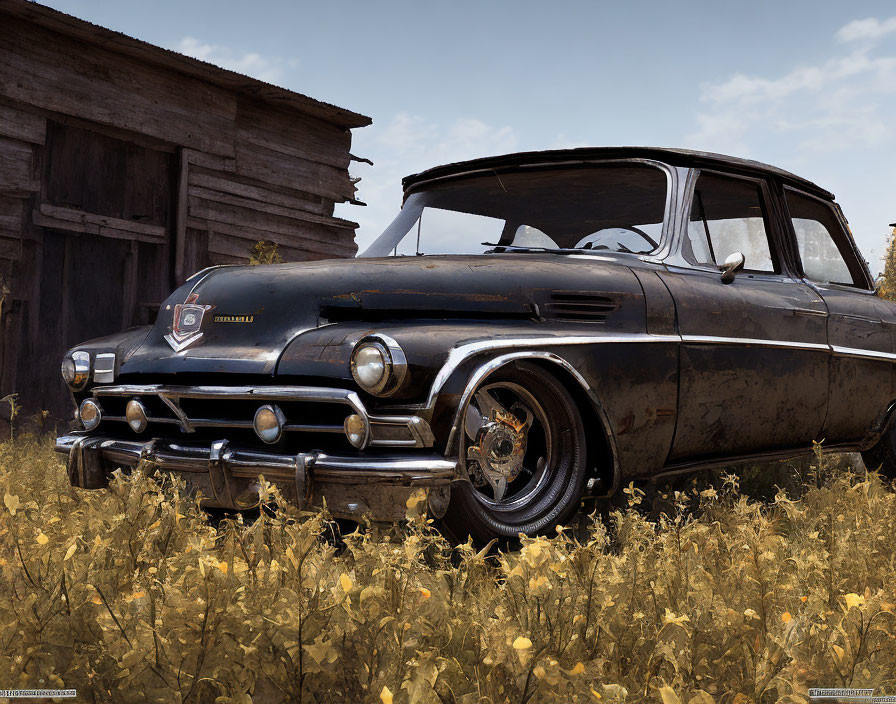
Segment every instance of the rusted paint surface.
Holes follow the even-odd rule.
[[[804,453],[816,439],[856,448],[878,431],[896,397],[896,306],[871,295],[869,278],[853,287],[815,284],[803,278],[783,215],[768,221],[782,264],[775,275],[741,272],[727,285],[713,267],[687,265],[680,252],[686,225],[676,215],[687,211],[695,167],[709,164],[768,181],[766,195],[774,200],[783,183],[826,199],[826,192],[784,172],[737,160],[726,164],[709,155],[674,152],[667,155],[681,177],[674,182],[664,238],[656,256],[610,253],[561,256],[545,253],[402,257],[219,269],[184,285],[163,305],[156,327],[82,344],[78,349],[120,352],[119,380],[137,383],[144,379],[241,377],[242,382],[314,385],[357,389],[350,370],[351,351],[359,340],[377,332],[401,346],[407,361],[407,382],[389,399],[358,393],[371,413],[412,413],[428,421],[435,437],[434,450],[451,456],[459,404],[476,373],[501,355],[537,350],[545,367],[576,388],[590,440],[608,440],[617,481],[682,471],[755,456]],[[311,498],[351,515],[367,510],[398,518],[413,487],[333,483],[314,486]],[[201,343],[175,354],[162,340],[171,327],[171,307],[193,293],[201,304],[214,306]],[[406,185],[423,190],[430,179],[446,179],[482,164],[472,162],[413,177]],[[592,319],[564,317],[563,312],[586,296],[601,309]],[[252,323],[216,323],[213,315],[252,316]],[[503,168],[517,168],[510,159],[493,162]],[[321,439],[305,438],[309,450]],[[567,365],[579,378],[562,375]]]

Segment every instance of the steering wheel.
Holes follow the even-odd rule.
[[[599,230],[584,237],[575,246],[575,248],[595,248],[593,245],[596,240],[616,233],[617,238],[621,233],[628,232],[632,232],[638,236],[650,245],[651,250],[658,248],[658,243],[654,240],[642,230],[634,226],[618,226]],[[617,240],[616,244],[630,252],[630,249]],[[607,248],[604,244],[600,248]]]

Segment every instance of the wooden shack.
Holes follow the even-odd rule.
[[[274,240],[285,261],[354,256],[356,223],[333,217],[335,203],[354,202],[355,188],[349,175],[351,128],[369,125],[370,118],[126,36],[25,0],[0,0],[0,398],[16,391],[26,412],[47,409],[59,417],[70,413],[68,397],[57,368],[64,350],[80,341],[153,320],[160,302],[191,273],[211,264],[247,261],[258,240]]]

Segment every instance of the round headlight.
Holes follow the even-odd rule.
[[[102,417],[102,410],[98,403],[95,399],[89,398],[81,402],[79,409],[79,418],[85,429],[89,431],[94,429],[100,424]]]
[[[366,442],[368,431],[367,425],[363,417],[357,414],[352,414],[347,417],[344,422],[344,429],[346,437],[353,446],[360,449]]]
[[[356,383],[365,391],[373,395],[386,396],[391,395],[400,388],[407,374],[407,365],[405,356],[397,342],[381,334],[375,334],[360,340],[354,348],[351,359],[351,371]]]
[[[387,353],[383,347],[377,343],[369,343],[359,347],[354,356],[353,363],[353,373],[356,380],[363,389],[373,392],[385,379],[387,372]]]
[[[63,360],[61,367],[61,371],[63,378],[73,391],[83,389],[89,379],[90,367],[90,356],[88,352],[82,351],[77,351],[66,356]]]
[[[256,411],[253,424],[255,432],[262,441],[269,444],[276,443],[280,438],[286,421],[283,413],[277,406],[271,405],[263,405]]]
[[[148,422],[146,411],[142,403],[137,399],[132,399],[127,403],[125,415],[128,424],[134,432],[139,433],[146,429]]]
[[[66,383],[70,385],[74,382],[75,376],[75,366],[74,361],[69,355],[63,359],[61,367],[61,373]]]

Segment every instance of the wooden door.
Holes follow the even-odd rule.
[[[28,384],[41,407],[59,418],[71,416],[70,398],[57,369],[63,353],[74,344],[152,321],[158,304],[173,286],[173,255],[172,238],[176,187],[175,154],[85,129],[50,122],[48,126],[42,192],[33,214],[34,224],[42,228],[41,264],[38,302],[31,314],[37,316],[31,326],[30,353],[21,357],[18,377]]]

